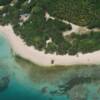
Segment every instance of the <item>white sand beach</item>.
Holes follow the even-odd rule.
[[[15,34],[11,25],[6,25],[8,26],[0,26],[0,33],[3,33],[4,37],[6,37],[6,38],[11,46],[11,47],[15,54],[19,55],[19,56],[28,60],[32,62],[37,64],[46,66],[59,65],[68,65],[83,64],[100,64],[100,50],[92,53],[84,54],[79,53],[77,57],[77,55],[73,56],[67,55],[69,54],[65,55],[61,55],[51,54],[46,54],[42,51],[43,52],[36,50],[32,45],[31,47],[27,46],[25,42],[19,37],[21,36],[16,36],[16,34]],[[51,63],[52,60],[54,60],[54,64]]]

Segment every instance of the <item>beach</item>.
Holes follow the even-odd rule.
[[[92,53],[89,53],[85,54],[79,53],[76,55],[72,56],[67,54],[65,55],[48,54],[47,53],[46,55],[44,51],[40,51],[36,50],[33,46],[27,46],[25,42],[23,41],[24,40],[19,37],[21,36],[16,36],[16,35],[13,30],[12,26],[10,24],[5,26],[0,26],[0,33],[3,33],[3,35],[7,40],[11,46],[12,51],[13,49],[13,54],[18,55],[23,58],[39,65],[47,66],[62,65],[73,65],[88,64],[100,64],[100,50],[96,51]],[[52,61],[54,61],[54,62],[52,65]]]
[[[5,84],[6,87],[6,85],[9,86],[1,91],[0,92],[0,99],[3,100],[26,100],[68,100],[72,100],[69,98],[75,98],[76,96],[77,95],[73,95],[76,93],[78,94],[77,97],[81,98],[81,94],[82,94],[82,98],[98,98],[98,100],[100,100],[100,83],[100,76],[99,78],[100,70],[100,66],[94,65],[89,65],[91,66],[86,65],[82,65],[76,66],[75,65],[67,67],[63,66],[49,67],[44,67],[35,65],[24,59],[19,57],[18,59],[16,56],[12,55],[12,53],[9,43],[6,38],[4,38],[3,34],[0,32],[0,75],[0,79],[4,77],[8,77],[9,79],[9,83]],[[62,95],[62,91],[60,92],[61,89],[58,87],[61,86],[61,85],[65,87],[67,86],[68,88],[64,90]],[[84,80],[83,83],[82,82],[81,84],[82,80]],[[76,82],[79,82],[77,85]],[[95,81],[93,80],[95,77]],[[60,94],[58,95],[59,92]]]

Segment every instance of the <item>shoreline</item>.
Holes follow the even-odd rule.
[[[15,55],[19,55],[19,56],[36,64],[44,66],[48,66],[63,65],[78,65],[82,64],[84,65],[89,64],[87,65],[96,64],[100,64],[100,50],[96,51],[92,53],[82,54],[83,53],[78,53],[78,57],[77,55],[72,56],[67,54],[65,55],[48,54],[45,54],[44,51],[40,51],[36,50],[33,46],[27,46],[25,42],[18,36],[17,37],[13,30],[12,26],[10,24],[5,26],[0,26],[0,31],[3,35],[8,41],[11,46],[12,49]],[[51,60],[54,60],[54,64],[50,63],[53,61]]]

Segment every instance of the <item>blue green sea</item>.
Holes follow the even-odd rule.
[[[78,66],[67,68],[63,66],[57,66],[53,68],[44,68],[44,67],[33,64],[19,57],[15,57],[14,53],[13,53],[9,44],[7,40],[1,35],[0,36],[0,89],[0,100],[100,100],[100,67],[96,65],[87,66],[87,65],[82,66]]]

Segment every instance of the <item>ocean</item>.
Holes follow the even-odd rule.
[[[27,64],[28,62],[20,60],[20,63],[17,62],[14,55],[8,42],[1,34],[0,37],[0,100],[100,100],[100,81],[99,77],[100,73],[100,66],[90,67],[91,66],[75,68],[67,69],[69,68],[63,69],[63,68],[59,70],[55,68],[51,70],[52,69],[41,68],[37,68],[39,67],[31,64]],[[59,84],[63,86],[58,86]],[[64,88],[59,88],[59,87],[63,87]],[[28,69],[29,67],[30,69],[30,70]],[[83,78],[82,80],[80,79]]]

